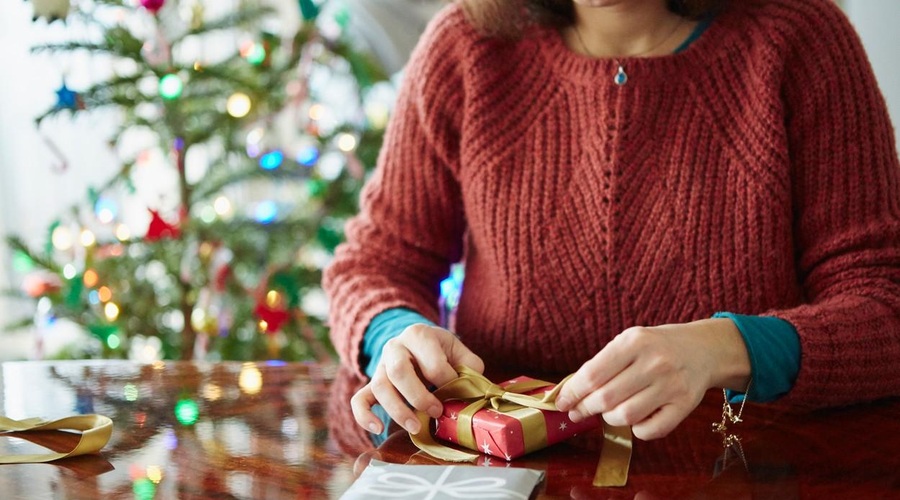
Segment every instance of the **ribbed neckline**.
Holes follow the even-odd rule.
[[[733,23],[736,7],[732,7],[727,10],[719,13],[700,37],[684,50],[676,53],[661,56],[621,58],[592,58],[573,51],[567,46],[560,30],[547,27],[539,28],[536,35],[543,54],[559,76],[570,81],[584,85],[601,86],[615,86],[613,78],[616,73],[618,63],[622,65],[629,78],[629,82],[625,87],[671,82],[673,78],[701,68],[723,53],[727,41],[734,30]]]

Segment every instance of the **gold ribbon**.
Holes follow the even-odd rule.
[[[0,455],[0,464],[33,463],[49,462],[63,458],[99,452],[108,442],[112,433],[113,421],[107,417],[93,414],[68,417],[51,421],[45,421],[35,418],[16,420],[0,416],[0,433],[54,430],[70,430],[81,431],[79,442],[71,451],[64,453],[57,453],[10,455]]]
[[[561,388],[573,375],[568,376],[552,389],[539,397],[521,393],[554,384],[539,380],[530,380],[502,386],[493,383],[478,372],[461,365],[457,370],[459,376],[433,392],[440,401],[463,400],[471,402],[458,414],[457,431],[460,445],[472,449],[478,449],[472,425],[473,415],[489,404],[494,410],[513,416],[521,421],[524,433],[535,438],[526,441],[526,453],[545,447],[547,443],[546,421],[539,410],[557,411],[556,398]],[[599,487],[626,485],[631,455],[631,431],[629,426],[615,427],[604,423],[604,443],[593,484]],[[472,462],[480,455],[455,449],[436,442],[430,432],[430,417],[420,410],[417,415],[421,425],[418,433],[410,435],[412,442],[421,450],[435,458],[453,462]]]

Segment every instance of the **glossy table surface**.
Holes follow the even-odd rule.
[[[396,432],[376,450],[348,454],[340,449],[336,433],[357,433],[356,428],[329,428],[327,408],[336,369],[329,365],[268,363],[198,363],[170,362],[139,366],[124,361],[4,363],[0,369],[0,414],[17,419],[29,417],[57,418],[80,413],[101,413],[113,419],[115,428],[110,442],[101,454],[67,459],[49,464],[0,465],[0,499],[45,498],[139,499],[160,498],[337,499],[372,458],[398,463],[432,463],[415,450],[405,433]],[[699,408],[669,437],[651,442],[636,442],[629,485],[618,489],[595,489],[590,485],[603,439],[592,432],[510,463],[482,457],[476,466],[531,467],[548,472],[536,498],[900,498],[900,399],[804,414],[769,406],[746,405],[743,422],[734,428],[740,440],[725,450],[721,435],[711,432],[711,423],[721,415],[721,393],[710,392]],[[47,432],[0,436],[0,454],[38,453],[45,450],[34,443],[57,449],[78,440],[73,434]]]

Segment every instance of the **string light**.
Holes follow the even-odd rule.
[[[279,150],[275,150],[265,154],[260,158],[259,163],[260,167],[266,170],[272,170],[276,169],[281,166],[283,162],[284,156],[283,152]]]
[[[239,386],[243,392],[249,395],[253,395],[258,394],[261,390],[263,383],[262,375],[259,369],[252,363],[245,363],[242,368],[239,377]]]
[[[261,202],[258,204],[255,210],[255,217],[257,221],[264,224],[268,224],[274,221],[278,214],[278,208],[275,202],[270,200]]]
[[[298,163],[304,166],[309,167],[313,166],[319,158],[319,150],[314,146],[309,145],[301,149],[297,155],[296,160]]]
[[[130,229],[124,224],[120,224],[116,226],[115,232],[116,238],[122,241],[126,241],[130,239],[131,235]]]
[[[117,214],[117,207],[115,202],[108,198],[102,197],[97,200],[94,208],[97,219],[102,223],[107,224],[112,222],[115,218]]]
[[[254,65],[259,65],[263,63],[266,58],[266,51],[264,45],[260,43],[252,43],[249,49],[244,57],[250,63]]]
[[[100,301],[105,303],[111,300],[112,296],[111,290],[107,286],[102,286],[97,290]]]
[[[178,422],[185,426],[190,426],[197,422],[199,415],[199,407],[197,403],[191,399],[187,398],[178,401],[173,409]]]
[[[280,306],[282,301],[281,294],[275,290],[269,290],[266,296],[266,301],[267,305],[271,308],[275,308]]]
[[[308,113],[310,119],[316,121],[320,120],[324,113],[324,107],[320,104],[314,104],[310,106]]]
[[[221,218],[230,217],[233,213],[233,208],[231,203],[228,198],[224,196],[220,196],[216,198],[213,205],[215,211]]]
[[[206,399],[210,401],[216,401],[221,398],[222,392],[221,388],[217,385],[213,383],[208,383],[203,386],[201,393],[205,400]]]
[[[137,401],[139,393],[137,386],[133,384],[126,384],[123,389],[124,396],[127,401]]]
[[[157,484],[162,480],[162,471],[160,467],[155,465],[147,466],[147,478],[154,483]]]
[[[71,248],[73,243],[73,239],[71,231],[68,227],[60,226],[53,230],[51,237],[51,240],[54,247],[61,251],[65,251]]]
[[[93,232],[87,229],[83,229],[80,234],[80,242],[82,246],[86,247],[90,247],[96,243],[96,238]]]
[[[172,73],[161,78],[159,82],[159,93],[162,98],[169,100],[176,99],[181,96],[184,86],[184,84],[180,77],[176,74]]]
[[[88,287],[88,288],[92,288],[98,284],[99,277],[96,271],[92,269],[89,269],[84,272],[83,279],[84,285]]]
[[[338,148],[342,151],[346,152],[350,152],[354,150],[357,144],[356,138],[352,135],[348,133],[340,133],[337,139]]]
[[[106,317],[110,322],[114,321],[118,318],[120,311],[119,307],[113,302],[107,302],[104,307],[104,313]]]
[[[236,92],[229,97],[226,102],[226,110],[229,115],[235,118],[242,118],[249,114],[252,104],[250,97],[242,92]]]
[[[64,278],[71,280],[72,279],[76,276],[77,271],[74,265],[70,263],[71,264],[66,264],[63,269],[63,274]]]
[[[116,349],[120,346],[121,342],[117,334],[111,334],[107,337],[106,342],[107,344],[110,349]]]

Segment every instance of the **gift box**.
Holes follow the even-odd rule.
[[[601,426],[602,422],[598,416],[590,417],[576,423],[570,420],[567,413],[545,409],[532,408],[513,403],[508,403],[480,409],[471,416],[470,425],[467,418],[459,419],[471,402],[464,400],[444,400],[443,415],[436,420],[434,434],[436,438],[466,447],[508,461],[567,439],[581,433]],[[505,391],[525,387],[521,394],[529,396],[542,396],[554,388],[555,384],[524,377],[520,377],[499,384]],[[465,435],[468,424],[472,427],[469,436],[460,436],[462,431]]]

